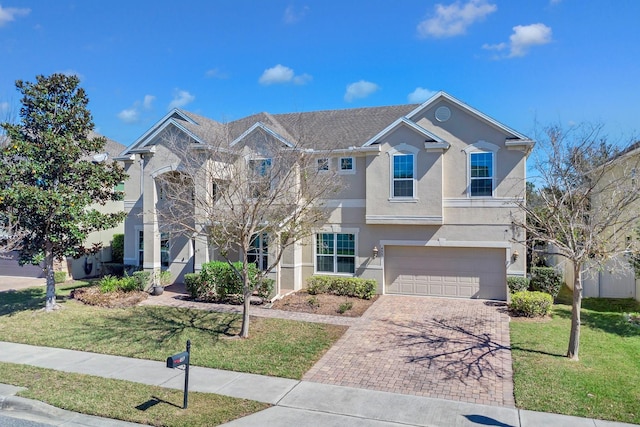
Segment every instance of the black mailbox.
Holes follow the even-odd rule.
[[[171,356],[167,358],[167,360],[166,364],[167,368],[175,368],[179,366],[186,365],[189,363],[189,352],[185,351]]]

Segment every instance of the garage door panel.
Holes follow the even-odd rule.
[[[492,299],[506,299],[506,281],[505,250],[490,248],[444,248],[391,246],[385,248],[385,293]]]

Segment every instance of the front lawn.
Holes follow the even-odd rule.
[[[0,340],[35,345],[63,348],[162,361],[169,355],[183,350],[187,339],[192,343],[192,365],[299,379],[345,331],[347,327],[331,325],[251,317],[250,339],[239,339],[234,337],[241,325],[241,315],[210,312],[199,310],[151,306],[111,309],[85,305],[65,297],[69,292],[70,286],[60,288],[58,300],[63,308],[49,314],[39,309],[44,306],[44,288],[34,288],[0,294]]]
[[[12,384],[28,388],[18,394],[22,397],[39,400],[57,407],[86,414],[163,427],[181,427],[212,426],[222,424],[267,408],[269,404],[207,393],[189,392],[187,409],[183,411],[183,391],[141,384],[125,381],[58,371],[30,366],[5,363],[0,363],[0,383]]]
[[[640,303],[632,300],[614,300],[590,298],[583,300],[580,354],[580,361],[574,362],[565,357],[569,338],[571,317],[571,305],[555,304],[551,319],[537,321],[514,318],[511,322],[511,340],[514,374],[514,390],[517,407],[524,409],[640,424],[640,329],[624,319],[622,312],[640,311]]]

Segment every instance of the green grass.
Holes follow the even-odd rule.
[[[590,298],[583,300],[582,320],[579,362],[572,361],[565,357],[569,339],[571,316],[571,305],[558,304],[554,307],[552,320],[530,321],[514,319],[510,324],[514,375],[514,390],[517,406],[524,409],[640,424],[640,329],[624,321],[622,312],[640,311],[640,303],[631,299],[617,300]],[[558,301],[568,302],[567,298],[561,294]]]
[[[0,383],[11,384],[28,388],[20,392],[20,396],[45,402],[57,407],[81,413],[157,426],[178,427],[213,426],[265,409],[270,405],[252,401],[205,393],[189,392],[187,410],[182,410],[183,396],[182,391],[112,379],[63,372],[29,366],[5,363],[0,363]]]
[[[27,344],[70,349],[162,361],[169,355],[184,350],[187,338],[192,341],[192,365],[299,379],[345,331],[347,327],[267,318],[251,318],[250,339],[239,339],[235,337],[241,325],[241,317],[237,315],[178,308],[144,306],[124,309],[111,309],[87,306],[65,297],[76,284],[61,288],[58,300],[63,308],[49,314],[41,310],[44,303],[44,290],[38,288],[0,294],[0,340]]]

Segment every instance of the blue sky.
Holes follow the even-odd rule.
[[[88,94],[97,131],[125,145],[131,144],[172,107],[179,107],[224,122],[262,111],[278,113],[424,102],[434,91],[443,90],[518,131],[535,138],[537,128],[555,122],[566,126],[587,121],[606,124],[606,131],[615,141],[635,138],[639,133],[640,65],[640,1],[552,0],[366,1],[346,0],[220,0],[196,1],[0,0],[0,118],[18,110],[19,95],[14,86],[15,79],[34,80],[36,75],[60,72],[77,74]]]

